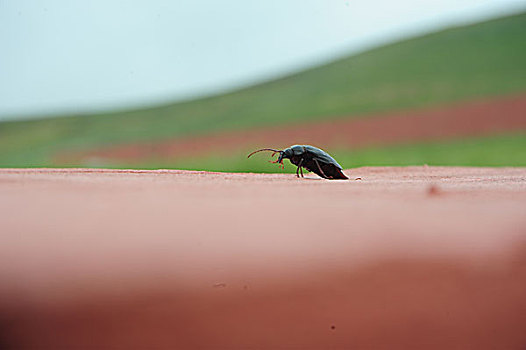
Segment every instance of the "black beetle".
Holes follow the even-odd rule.
[[[283,165],[283,159],[285,158],[289,159],[291,163],[297,166],[296,175],[298,178],[300,171],[303,178],[303,173],[302,168],[315,173],[321,177],[327,179],[349,179],[342,171],[342,167],[326,152],[316,147],[308,145],[294,145],[283,150],[278,150],[267,148],[257,150],[249,154],[247,158],[258,152],[265,151],[269,151],[280,154],[277,160],[271,163],[277,163]]]

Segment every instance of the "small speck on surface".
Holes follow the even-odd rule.
[[[440,194],[440,189],[435,185],[430,185],[427,190],[427,194],[430,196],[434,196]]]

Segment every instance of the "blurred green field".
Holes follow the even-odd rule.
[[[364,166],[402,166],[415,165],[446,166],[526,166],[526,131],[522,132],[510,133],[484,137],[475,137],[445,141],[397,145],[388,147],[374,147],[354,150],[338,149],[326,149],[338,162],[345,169]],[[171,169],[240,172],[252,172],[271,173],[280,172],[295,173],[296,167],[285,160],[285,169],[281,171],[276,164],[268,163],[271,159],[275,160],[277,156],[270,158],[271,153],[261,153],[248,159],[246,153],[239,152],[227,154],[221,153],[210,154],[203,157],[187,157],[187,158],[155,160],[151,163],[141,164],[141,168],[150,169],[166,168]],[[132,164],[119,164],[118,168],[128,168],[136,166]]]
[[[56,164],[52,158],[56,152],[82,150],[103,146],[137,141],[171,139],[183,136],[200,135],[215,131],[247,129],[265,125],[291,124],[306,120],[323,120],[350,116],[363,117],[373,113],[440,105],[466,100],[511,94],[526,91],[526,13],[472,25],[450,29],[378,48],[274,81],[218,96],[187,102],[140,110],[93,115],[80,115],[32,121],[0,123],[0,166],[70,166],[74,164]],[[489,158],[487,162],[479,161],[477,165],[491,165]]]

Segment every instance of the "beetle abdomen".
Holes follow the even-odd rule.
[[[304,160],[303,166],[308,170],[314,173],[323,178],[330,179],[348,179],[348,177],[344,174],[340,168],[335,165],[322,162],[318,161],[318,165],[313,159]],[[319,163],[319,168],[318,166]],[[321,167],[321,172],[320,170]]]

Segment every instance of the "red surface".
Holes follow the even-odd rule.
[[[227,152],[264,147],[287,147],[293,144],[305,144],[322,145],[326,147],[347,147],[354,148],[366,146],[448,139],[458,137],[488,135],[507,131],[526,130],[526,94],[484,101],[468,102],[439,108],[357,117],[321,122],[295,123],[290,126],[283,126],[236,132],[226,132],[159,142],[129,144],[105,148],[78,154],[63,154],[59,157],[62,161],[79,162],[88,161],[92,158],[125,160],[131,162],[151,157],[155,159],[164,158],[173,158],[210,153]]]
[[[293,175],[233,174],[175,171],[140,171],[72,169],[0,169],[1,244],[0,249],[0,345],[12,349],[249,348],[466,349],[523,349],[526,345],[526,168],[455,168],[411,167],[407,168],[360,168],[345,171],[352,181],[298,180]]]

